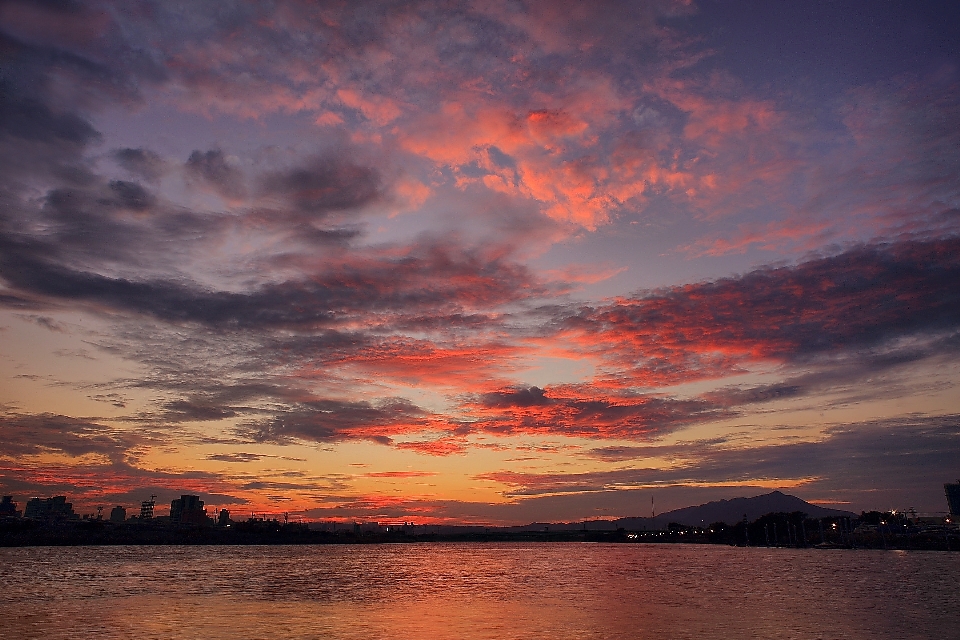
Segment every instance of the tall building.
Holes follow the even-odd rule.
[[[50,498],[43,498],[36,497],[29,500],[26,505],[25,510],[25,517],[35,519],[77,519],[78,515],[73,510],[72,503],[66,503],[66,496],[57,496]]]
[[[197,495],[181,495],[180,499],[176,499],[171,502],[170,518],[173,523],[182,524],[205,524],[207,520],[204,504]]]
[[[21,512],[17,510],[17,503],[13,501],[13,496],[3,496],[0,505],[0,517],[21,517]]]
[[[152,495],[149,500],[143,501],[141,503],[140,519],[152,519],[154,516],[155,498],[158,496]]]
[[[124,522],[126,518],[126,509],[122,506],[117,505],[111,510],[110,519],[111,522],[120,523]]]
[[[953,516],[960,517],[960,480],[955,484],[947,483],[944,485],[945,493],[949,508],[950,514]]]

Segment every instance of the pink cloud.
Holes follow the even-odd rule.
[[[402,112],[396,101],[384,96],[366,95],[354,89],[342,88],[336,92],[337,98],[346,106],[358,110],[368,119],[382,127],[399,118]]]
[[[835,224],[828,221],[820,220],[805,221],[799,220],[781,220],[758,225],[741,225],[737,233],[728,238],[704,238],[682,249],[693,257],[718,256],[735,253],[743,253],[753,246],[766,250],[813,250],[815,240],[821,239],[835,229]]]

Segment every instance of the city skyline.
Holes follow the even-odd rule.
[[[69,495],[79,511],[194,495],[231,512],[289,513],[308,520],[515,524],[647,515],[652,495],[661,511],[777,490],[835,509],[945,511],[943,486],[960,475],[960,7],[948,2],[412,2],[173,4],[161,2],[13,2],[0,5],[0,491],[22,497]]]

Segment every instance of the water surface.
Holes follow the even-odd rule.
[[[943,552],[793,550],[696,545],[587,544],[582,543],[426,544],[389,545],[36,547],[0,549],[0,638],[303,638],[558,639],[727,638],[960,638],[960,554]]]

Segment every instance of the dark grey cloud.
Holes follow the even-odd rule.
[[[174,400],[164,403],[162,417],[170,422],[205,421],[215,421],[235,417],[238,413],[236,408],[224,404],[205,401],[201,398],[192,397]]]
[[[74,113],[54,113],[49,107],[38,100],[26,98],[17,99],[11,94],[9,86],[0,85],[0,134],[35,143],[64,143],[80,147],[100,140],[101,135],[88,121]]]
[[[114,151],[112,157],[119,165],[131,173],[148,181],[156,181],[162,176],[166,168],[163,159],[155,152],[142,148],[122,148]]]
[[[7,77],[0,75],[0,192],[6,192],[4,211],[0,211],[0,219],[11,215],[11,207],[16,206],[21,191],[31,181],[45,178],[70,185],[84,185],[92,179],[92,172],[81,155],[87,147],[100,141],[101,135],[86,117],[72,110],[52,107],[40,96],[24,91]],[[4,44],[0,32],[0,48]],[[38,82],[42,79],[31,79]]]
[[[65,121],[50,120],[53,112],[69,112],[79,108],[95,109],[110,104],[136,104],[140,99],[137,77],[117,59],[102,61],[102,51],[69,49],[54,42],[43,43],[30,42],[7,31],[0,30],[0,47],[6,60],[4,78],[5,91],[39,108],[39,117],[66,128],[66,132],[76,136],[70,115]],[[123,42],[106,43],[94,43],[108,47],[123,49]],[[27,135],[43,133],[29,125]],[[22,118],[30,115],[13,112]]]
[[[52,318],[47,316],[32,316],[30,319],[39,326],[43,327],[51,331],[59,333],[65,333],[65,329],[63,325]]]
[[[299,211],[314,216],[322,216],[330,213],[358,209],[377,200],[382,197],[381,179],[377,171],[372,168],[332,158],[315,158],[302,166],[267,174],[261,178],[260,187],[263,194],[270,196],[277,196],[290,203]]]
[[[796,397],[803,395],[810,391],[799,384],[783,383],[775,383],[745,388],[741,387],[729,387],[703,394],[704,399],[715,402],[722,406],[738,406],[748,404],[760,403]]]
[[[9,208],[0,211],[0,275],[10,287],[21,286],[22,297],[36,298],[27,291],[35,285],[40,287],[33,293],[41,295],[46,279],[64,276],[66,288],[59,293],[52,293],[54,298],[70,290],[69,299],[84,298],[82,282],[104,282],[114,279],[113,274],[124,274],[136,279],[159,278],[180,279],[179,266],[209,242],[216,242],[234,223],[228,216],[192,212],[174,208],[140,183],[118,180],[104,181],[95,175],[86,184],[79,186],[60,186],[49,189],[41,200],[12,197]],[[48,297],[48,304],[57,305],[56,300]]]
[[[35,300],[15,295],[4,294],[0,294],[0,305],[6,308],[13,309],[32,309],[42,307],[42,304]]]
[[[212,454],[207,456],[206,459],[216,461],[241,463],[250,462],[254,462],[265,459],[276,459],[300,462],[305,462],[305,458],[300,458],[267,454],[246,452],[237,452],[233,453]],[[288,471],[273,472],[282,477],[303,477],[307,475],[306,472],[297,470],[286,470]]]
[[[241,463],[258,461],[265,457],[263,454],[243,452],[239,452],[235,453],[213,454],[207,456],[206,459],[211,460],[225,462],[234,462]]]
[[[54,414],[28,414],[6,413],[0,416],[0,438],[4,442],[3,455],[16,458],[47,453],[58,453],[76,457],[88,454],[100,454],[117,463],[125,461],[130,448],[149,439],[145,435],[107,426],[97,421]]]
[[[102,268],[107,261],[125,262],[132,268],[139,262],[138,255],[144,255],[150,233],[150,219],[131,221],[122,214],[126,211],[157,213],[157,198],[149,191],[137,183],[122,181],[110,181],[105,184],[97,182],[81,187],[61,187],[48,190],[41,210],[24,210],[21,219],[47,225],[43,233],[17,233],[0,240],[24,259],[24,267],[33,260],[45,262],[53,267],[65,270],[80,268]]]
[[[481,401],[485,407],[496,408],[540,406],[555,405],[557,401],[547,397],[543,389],[535,386],[527,388],[520,388],[513,390],[496,392],[485,394],[481,397]]]
[[[5,273],[26,268],[32,261],[112,272],[119,264],[135,268],[166,252],[157,245],[157,215],[163,208],[159,199],[137,182],[111,180],[98,175],[90,150],[103,139],[92,123],[93,116],[104,107],[129,107],[139,102],[141,84],[161,81],[164,74],[149,70],[138,57],[137,49],[128,45],[108,13],[83,3],[60,7],[52,4],[12,2],[5,5],[18,20],[6,20],[0,27],[0,53],[3,57],[0,91],[0,242]],[[113,157],[131,172],[154,180],[159,169],[156,155],[141,149],[122,149]],[[125,211],[152,214],[146,217],[123,219]],[[38,202],[37,189],[47,192]]]
[[[238,434],[255,442],[267,442],[288,443],[293,439],[317,442],[351,439],[366,439],[385,444],[390,444],[392,435],[422,430],[429,426],[430,413],[402,398],[385,398],[374,402],[363,401],[319,400],[298,403],[289,410],[268,419],[248,423],[238,428]]]
[[[188,175],[209,185],[222,195],[229,198],[241,198],[246,195],[247,189],[242,171],[229,163],[222,150],[218,149],[212,149],[205,152],[197,150],[192,152],[185,165]]]
[[[146,235],[110,218],[89,214],[82,204],[90,201],[89,195],[76,191],[56,190],[47,197],[51,217],[64,221],[56,244],[28,238],[0,236],[0,275],[11,288],[64,301],[86,302],[119,311],[148,315],[169,322],[192,322],[225,328],[263,329],[293,327],[320,329],[331,328],[338,322],[361,315],[385,313],[387,323],[392,315],[417,317],[456,310],[465,305],[475,306],[503,304],[544,292],[525,268],[503,261],[484,263],[479,255],[439,243],[410,247],[406,254],[380,255],[376,251],[367,257],[361,254],[345,265],[335,265],[308,280],[283,282],[247,292],[210,290],[188,281],[111,277],[67,266],[57,260],[65,245],[90,243],[89,249],[120,257],[146,240]],[[109,246],[127,238],[127,246]]]
[[[109,181],[109,188],[115,197],[116,202],[121,208],[137,211],[144,211],[149,209],[156,204],[156,198],[142,186],[136,183],[117,180]],[[108,202],[102,202],[107,205],[112,203]]]

